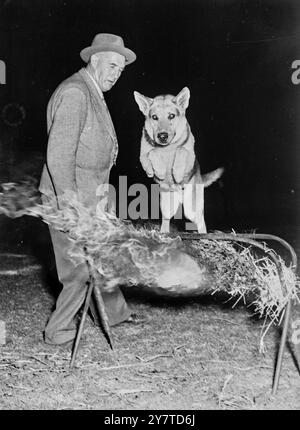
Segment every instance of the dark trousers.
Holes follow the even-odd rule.
[[[62,344],[75,338],[76,334],[75,316],[83,304],[87,290],[87,282],[89,279],[88,267],[86,263],[80,263],[77,265],[72,261],[68,255],[68,250],[70,247],[70,240],[67,234],[49,227],[52,240],[55,257],[58,276],[59,280],[63,284],[63,288],[56,302],[56,307],[47,324],[45,330],[45,339],[46,343]],[[126,320],[130,316],[131,312],[120,289],[116,289],[113,293],[102,293],[103,298],[110,325],[112,326]]]

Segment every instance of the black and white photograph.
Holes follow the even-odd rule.
[[[82,410],[103,411],[99,423],[136,427],[141,424],[174,425],[199,428],[199,411],[300,410],[300,397],[300,241],[300,2],[296,0],[0,0],[0,410]]]

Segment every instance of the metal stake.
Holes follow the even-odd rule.
[[[90,265],[87,260],[88,269],[89,267],[90,278],[89,285],[87,291],[83,310],[81,319],[77,333],[70,364],[70,368],[73,368],[77,354],[80,341],[83,331],[86,318],[90,303],[92,293],[93,291],[96,305],[103,327],[102,327],[106,338],[112,350],[113,349],[113,345],[111,333],[107,315],[101,292],[100,282],[102,278],[95,268]]]
[[[112,350],[113,350],[113,344],[111,332],[109,322],[105,308],[104,302],[103,299],[101,292],[101,280],[104,280],[103,279],[94,267],[90,268],[94,284],[93,293],[96,304],[96,308],[98,311],[101,321],[104,334]]]
[[[280,376],[282,367],[283,358],[285,345],[286,345],[287,336],[289,324],[291,312],[291,300],[289,300],[286,307],[285,311],[285,315],[283,324],[283,328],[281,337],[279,350],[277,360],[275,371],[274,382],[272,392],[273,395],[276,395],[279,383]]]
[[[91,278],[90,281],[87,292],[84,304],[84,306],[80,323],[78,330],[76,335],[75,344],[72,351],[72,355],[70,364],[70,368],[73,368],[77,354],[79,344],[83,330],[86,317],[90,302],[92,291],[94,287],[92,280]]]

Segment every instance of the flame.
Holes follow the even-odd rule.
[[[69,255],[76,265],[87,260],[105,279],[104,290],[111,291],[118,285],[144,285],[159,293],[164,292],[176,295],[211,294],[221,291],[243,300],[247,294],[256,290],[254,303],[260,315],[266,312],[273,320],[278,318],[288,299],[296,297],[299,292],[299,283],[291,268],[284,267],[284,276],[289,292],[283,297],[277,272],[273,262],[267,256],[262,266],[261,259],[256,261],[249,247],[238,251],[233,243],[203,239],[186,244],[178,237],[172,238],[152,229],[134,227],[131,222],[122,220],[108,212],[93,211],[82,204],[76,193],[67,192],[57,199],[53,197],[45,204],[40,204],[40,198],[34,184],[28,180],[18,184],[12,183],[2,184],[0,195],[0,212],[13,218],[25,215],[38,217],[55,229],[66,232],[71,239]]]
[[[160,292],[167,291],[176,294],[186,294],[199,293],[208,290],[212,274],[191,255],[187,253],[180,238],[170,238],[156,231],[143,228],[137,229],[130,222],[121,220],[109,212],[95,212],[91,209],[84,206],[79,200],[77,194],[69,191],[58,198],[53,197],[46,203],[40,205],[36,189],[30,182],[24,182],[20,184],[11,183],[2,185],[3,191],[0,195],[0,212],[12,218],[27,215],[39,217],[54,228],[68,233],[72,243],[68,254],[75,264],[87,261],[96,268],[106,281],[103,288],[109,291],[121,284],[132,285],[145,285]]]
[[[34,179],[29,179],[17,184],[17,183],[12,182],[0,184],[1,189],[0,196],[0,214],[3,214],[11,218],[15,218],[23,216],[28,214],[29,208],[36,206],[40,201],[40,196],[36,188]]]

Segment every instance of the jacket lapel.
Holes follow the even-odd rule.
[[[109,133],[115,144],[117,143],[117,139],[115,131],[112,120],[105,102],[100,96],[93,82],[83,67],[79,72],[78,72],[88,87],[92,97],[92,101],[94,105],[96,114],[98,117],[100,122],[104,123]]]

